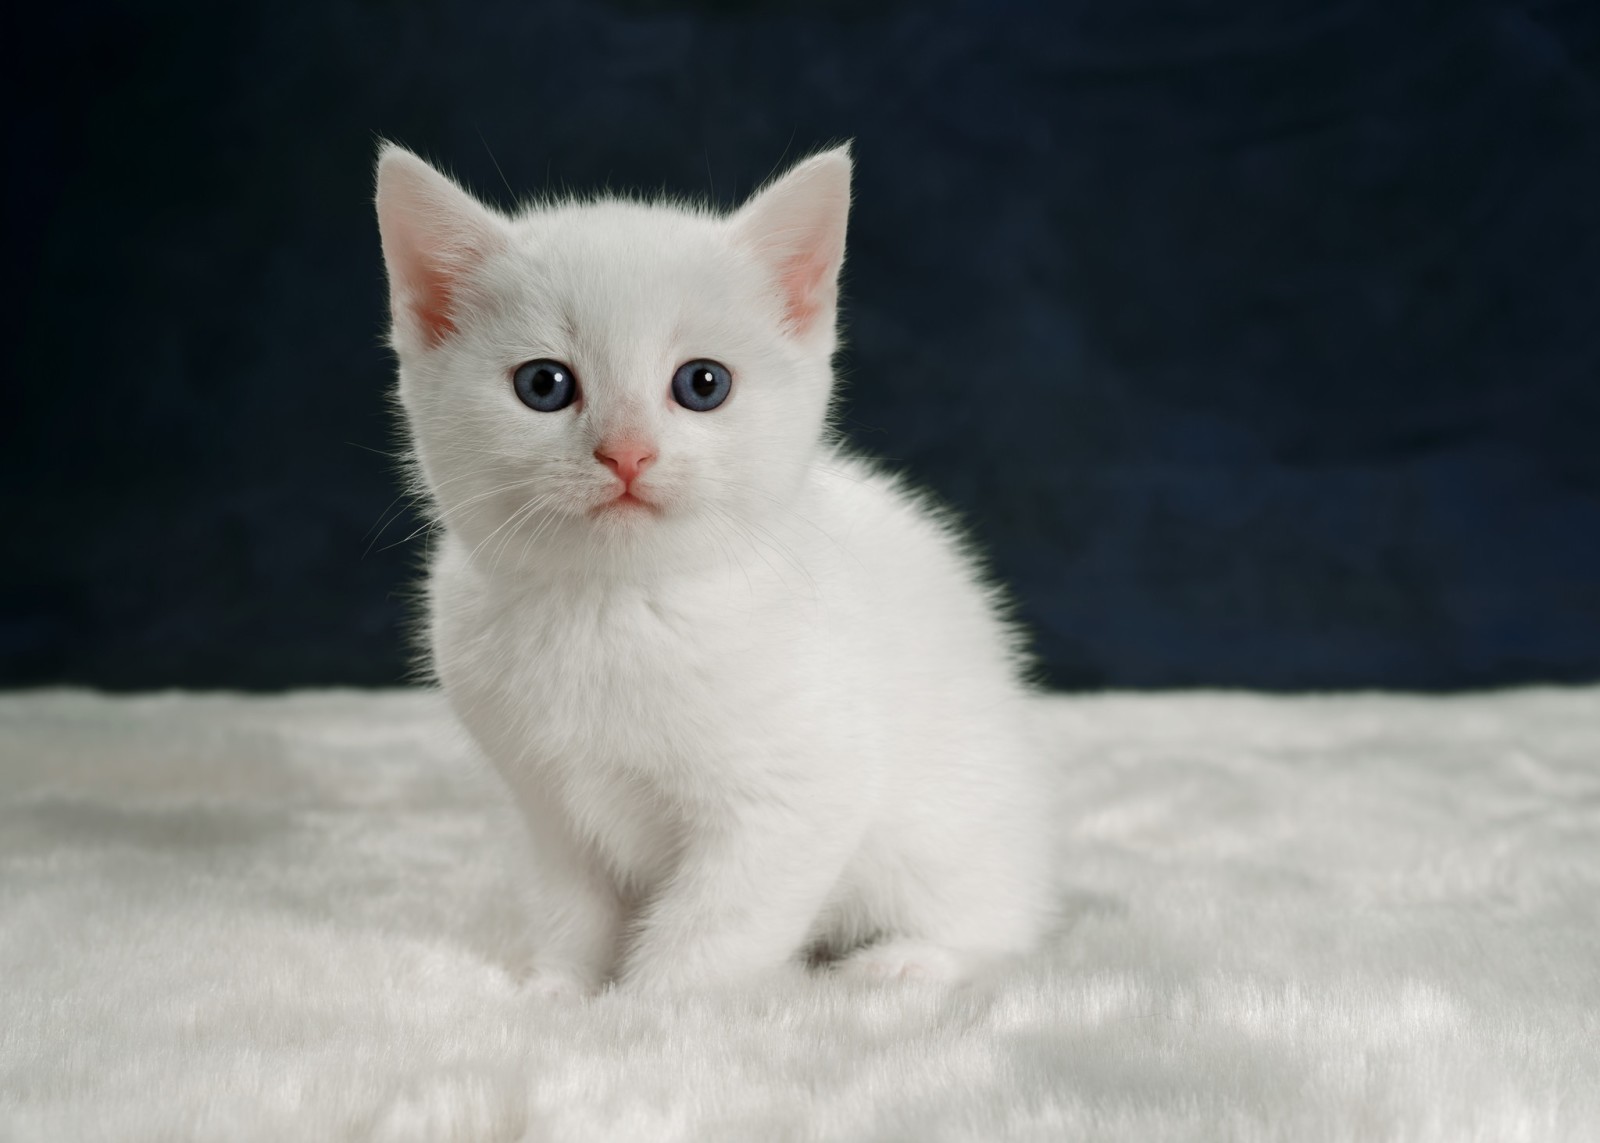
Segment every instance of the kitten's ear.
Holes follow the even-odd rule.
[[[782,296],[787,328],[801,340],[825,339],[831,346],[835,325],[838,277],[843,259],[849,207],[852,164],[847,144],[804,160],[752,198],[731,219],[737,239],[755,251],[768,268]]]
[[[506,237],[499,219],[470,195],[413,153],[393,144],[383,144],[378,160],[376,204],[383,250],[389,278],[394,336],[397,345],[432,349],[456,331],[463,293],[474,270]]]

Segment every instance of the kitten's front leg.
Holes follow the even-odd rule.
[[[681,987],[745,977],[776,968],[795,955],[859,839],[859,825],[838,815],[776,814],[770,811],[749,814],[741,820],[692,833],[677,868],[650,900],[618,978],[624,986],[645,989]]]
[[[593,856],[586,852],[556,808],[534,791],[522,789],[518,798],[526,819],[535,882],[528,902],[534,949],[529,967],[529,988],[550,995],[581,995],[596,992],[610,979],[615,967],[626,907],[615,886]]]
[[[568,868],[555,877],[550,870],[541,871],[541,885],[533,914],[534,950],[529,970],[529,988],[548,995],[587,995],[595,993],[610,979],[623,926],[624,906],[614,888],[599,873]]]

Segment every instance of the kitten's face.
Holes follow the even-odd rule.
[[[447,524],[461,535],[485,568],[513,568],[528,560],[588,563],[737,535],[789,503],[822,434],[830,394],[836,287],[848,202],[849,161],[840,151],[804,163],[728,219],[679,208],[612,201],[535,210],[510,221],[487,210],[412,155],[390,147],[379,162],[379,212],[393,295],[394,343],[402,362],[400,392],[426,480]]]

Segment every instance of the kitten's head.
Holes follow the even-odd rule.
[[[377,209],[391,292],[392,342],[400,361],[400,394],[422,474],[442,518],[469,545],[481,566],[513,568],[526,559],[590,562],[659,558],[711,537],[745,534],[792,499],[824,433],[832,381],[837,289],[848,213],[850,160],[844,147],[803,161],[728,217],[684,206],[608,200],[537,206],[510,218],[485,207],[414,154],[386,145],[378,162]]]

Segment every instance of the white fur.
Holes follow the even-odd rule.
[[[542,887],[535,969],[542,989],[677,985],[763,973],[819,948],[862,977],[948,977],[1036,941],[1048,900],[1048,800],[1037,749],[1024,733],[1018,643],[961,546],[937,515],[865,462],[842,455],[828,429],[837,280],[848,208],[850,161],[842,149],[808,159],[729,218],[686,207],[610,200],[537,207],[509,219],[488,211],[415,156],[390,146],[379,163],[379,214],[391,275],[402,402],[437,518],[429,588],[433,664],[453,709],[505,778],[530,825]],[[518,364],[545,357],[572,366],[582,401],[556,413],[533,412],[516,398],[510,379]],[[689,412],[670,399],[674,369],[696,357],[722,361],[735,376],[732,397],[711,413]],[[603,509],[622,487],[595,449],[614,439],[645,440],[658,455],[635,486],[654,511]]]

